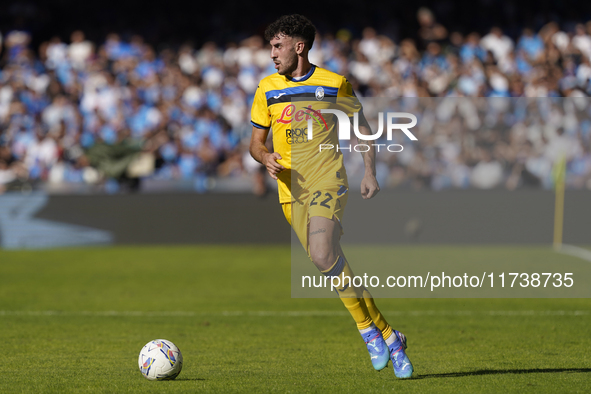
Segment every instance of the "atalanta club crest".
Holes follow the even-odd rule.
[[[318,87],[315,92],[316,99],[320,101],[321,100],[323,100],[324,96],[324,91],[323,87]]]

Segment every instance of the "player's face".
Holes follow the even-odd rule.
[[[271,57],[279,74],[282,75],[290,75],[297,67],[297,61],[298,55],[296,51],[296,46],[297,42],[296,39],[281,34],[274,37],[270,42],[272,47],[271,52]]]

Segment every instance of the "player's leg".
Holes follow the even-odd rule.
[[[322,217],[311,217],[309,227],[309,252],[311,260],[321,272],[328,276],[346,277],[351,278],[352,273],[343,255],[339,253],[340,249],[339,243],[340,231],[340,226],[336,220],[332,220]],[[362,288],[356,287],[349,283],[343,283],[336,290],[345,305],[350,312],[360,330],[368,328],[372,323],[371,317],[365,303],[362,299]]]
[[[405,351],[407,347],[406,338],[403,334],[398,331],[392,329],[376,305],[370,292],[363,286],[362,293],[362,298],[372,320],[375,325],[382,333],[384,339],[388,347],[391,359],[393,363],[393,368],[396,376],[400,378],[410,378],[413,372],[413,367]],[[337,255],[345,256],[339,242]]]
[[[363,287],[361,296],[363,299],[367,309],[373,322],[381,331],[383,336],[386,341],[390,338],[393,332],[391,327],[386,320],[376,305],[372,296],[367,288]],[[344,254],[339,242],[339,255],[344,256]]]
[[[326,276],[341,278],[341,285],[335,289],[341,300],[355,321],[358,329],[367,346],[373,366],[378,370],[385,368],[390,358],[388,349],[381,332],[374,324],[363,297],[363,287],[357,287],[353,285],[352,280],[354,276],[346,260],[339,243],[341,228],[339,223],[335,218],[331,219],[318,216],[310,218],[308,238],[310,257],[319,270]]]

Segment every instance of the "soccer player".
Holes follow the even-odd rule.
[[[322,103],[341,100],[357,103],[348,106],[348,114],[351,118],[356,111],[360,119],[359,131],[364,134],[371,134],[349,82],[344,77],[311,64],[308,59],[308,53],[312,46],[316,32],[314,25],[305,17],[297,14],[281,17],[267,28],[265,36],[272,46],[271,54],[277,73],[262,79],[255,94],[251,114],[252,132],[250,151],[253,158],[265,166],[270,176],[278,182],[279,197],[285,217],[293,228],[312,261],[323,274],[329,277],[354,277],[340,245],[341,223],[347,199],[348,183],[341,152],[334,149],[319,150],[319,142],[327,145],[338,146],[336,122],[329,122],[324,130],[316,130],[312,140],[308,140],[303,128],[295,129],[291,121],[300,120],[305,116],[294,104],[297,100],[307,99]],[[355,321],[359,331],[366,344],[374,369],[379,370],[385,368],[391,358],[396,377],[409,379],[413,372],[413,367],[405,352],[407,340],[403,334],[391,328],[376,306],[373,299],[365,287],[357,287],[349,283],[335,290]],[[365,174],[361,184],[361,192],[364,199],[370,199],[380,191],[375,175],[375,152],[371,150],[363,154]],[[270,128],[273,136],[274,153],[269,152],[265,145]],[[305,114],[314,114],[312,105]]]

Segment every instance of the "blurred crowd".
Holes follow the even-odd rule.
[[[248,155],[250,108],[259,80],[275,72],[268,45],[258,36],[221,46],[209,41],[197,48],[190,45],[157,51],[139,36],[124,37],[110,33],[102,43],[88,41],[82,31],[74,31],[67,43],[56,37],[32,49],[31,37],[25,30],[3,32],[0,77],[0,192],[16,184],[93,185],[115,191],[125,188],[140,189],[141,181],[193,180],[197,190],[204,191],[213,184],[208,179],[254,179],[255,193],[264,194],[266,187],[259,165]],[[403,153],[380,157],[379,170],[383,184],[396,187],[443,189],[450,188],[487,188],[552,187],[552,172],[561,157],[566,157],[568,187],[591,189],[590,116],[591,72],[591,22],[563,30],[557,23],[551,22],[536,31],[526,27],[515,40],[495,26],[487,33],[450,31],[439,23],[431,11],[423,7],[418,11],[419,39],[396,42],[369,27],[357,38],[346,29],[318,35],[310,55],[311,62],[348,77],[359,97],[435,98],[417,110],[420,131],[418,143],[406,144]],[[353,169],[361,156],[346,155]],[[546,98],[543,104],[527,98]]]
[[[363,98],[364,109],[373,130],[379,130],[378,114],[403,111],[417,115],[418,124],[410,130],[419,140],[411,142],[401,131],[392,133],[393,140],[388,141],[383,135],[377,142],[381,148],[377,156],[377,174],[380,184],[384,186],[439,190],[454,188],[464,189],[469,188],[485,189],[502,188],[513,190],[520,188],[551,189],[559,177],[565,179],[567,187],[579,189],[591,189],[591,125],[589,101],[586,97],[534,98],[491,97],[487,98],[455,97],[450,96],[438,98],[403,98],[397,99]],[[363,160],[359,155],[344,149],[348,162],[348,173],[352,176],[362,177],[364,172]],[[394,154],[387,151],[388,145],[394,152],[400,145],[404,147],[402,151]]]

